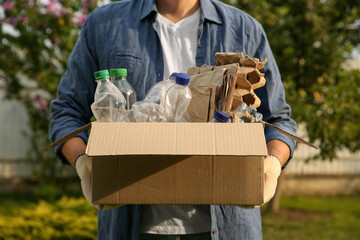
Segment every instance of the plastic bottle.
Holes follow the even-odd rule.
[[[127,69],[125,68],[121,68],[117,69],[110,69],[110,74],[111,82],[118,88],[125,98],[126,100],[126,110],[130,110],[133,104],[135,103],[136,99],[136,95],[135,91],[128,81],[127,80]]]
[[[144,100],[147,101],[149,101],[160,105],[160,106],[164,107],[166,93],[169,89],[171,87],[175,84],[175,81],[177,73],[172,73],[170,77],[169,78],[159,82],[152,86],[148,92]]]
[[[169,78],[159,82],[154,85],[148,92],[145,97],[143,101],[139,101],[133,104],[132,111],[132,115],[131,119],[137,122],[162,122],[166,121],[164,109],[165,99],[165,95],[169,88],[175,84],[176,73],[173,73]]]
[[[263,117],[261,113],[257,112],[256,108],[250,107],[245,103],[242,103],[241,105],[237,107],[237,109],[233,112],[235,113],[235,117],[240,123],[249,122],[261,122]]]
[[[127,121],[126,111],[125,110],[125,106],[126,102],[124,97],[122,94],[113,83],[111,83],[109,74],[108,70],[100,70],[102,71],[95,72],[94,75],[97,85],[94,97],[94,101],[91,106],[92,111],[95,117],[98,121],[105,122],[116,122]]]
[[[162,122],[166,121],[164,110],[160,105],[149,101],[138,101],[134,103],[132,109],[131,108],[132,113],[132,117],[133,121],[138,122]]]
[[[229,116],[224,113],[220,111],[216,111],[214,115],[212,120],[208,121],[214,123],[226,123],[228,121],[229,117]]]
[[[190,81],[190,76],[184,73],[178,73],[176,76],[176,84],[172,85],[169,89],[165,95],[165,107],[164,105],[166,119],[170,122],[178,122],[183,121],[183,117],[190,103],[192,97],[191,92],[188,86]]]

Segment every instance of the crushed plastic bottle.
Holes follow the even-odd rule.
[[[226,114],[220,111],[216,111],[214,115],[212,120],[211,120],[208,122],[215,123],[224,123],[228,122],[229,116]]]
[[[164,110],[159,104],[143,100],[145,101],[139,101],[134,103],[132,109],[131,108],[133,121],[138,122],[162,122],[166,121]]]
[[[145,97],[143,101],[139,101],[132,105],[132,115],[131,119],[137,122],[162,122],[166,121],[164,109],[165,101],[165,95],[169,88],[175,84],[175,80],[176,73],[173,73],[169,78],[164,80],[157,83],[152,87],[150,89]]]
[[[175,81],[177,73],[173,73],[169,78],[159,82],[152,86],[148,92],[144,100],[147,101],[149,101],[158,104],[163,107],[164,107],[165,99],[166,92],[175,84]]]
[[[135,103],[136,99],[136,95],[135,91],[131,85],[127,80],[127,69],[125,68],[121,68],[117,69],[110,69],[110,74],[111,82],[118,88],[125,98],[126,100],[126,107],[125,105],[126,110],[130,110],[133,104]]]
[[[167,121],[172,122],[179,122],[184,121],[183,117],[190,103],[192,97],[191,92],[188,86],[190,81],[190,76],[184,73],[177,73],[175,84],[171,86],[165,95],[165,104],[164,108]]]
[[[97,83],[97,86],[94,97],[94,101],[91,105],[92,111],[97,121],[106,122],[120,122],[127,121],[127,115],[125,109],[126,100],[122,94],[113,83],[111,83],[109,74],[108,70],[100,70],[102,71],[95,72],[94,76]]]
[[[234,112],[235,118],[237,118],[237,121],[241,123],[254,122],[261,122],[263,117],[261,113],[257,112],[256,108],[250,107],[245,103],[242,103]]]

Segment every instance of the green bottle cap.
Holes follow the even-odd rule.
[[[110,76],[113,77],[126,77],[127,75],[127,69],[125,68],[121,68],[117,69],[110,69]]]
[[[109,71],[107,70],[100,70],[102,71],[98,71],[94,73],[95,80],[98,81],[96,80],[106,79],[104,78],[109,77]]]

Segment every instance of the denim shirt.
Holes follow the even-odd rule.
[[[142,100],[152,85],[159,81],[163,80],[163,72],[164,68],[161,44],[154,27],[157,12],[154,0],[133,0],[116,2],[97,8],[88,17],[83,27],[79,38],[68,60],[67,70],[63,76],[58,88],[58,96],[51,104],[50,140],[53,142],[58,139],[89,122],[92,115],[90,106],[93,101],[96,85],[93,75],[95,71],[120,67],[128,69],[128,80],[137,93],[137,100]],[[258,111],[263,114],[263,119],[295,135],[296,129],[296,124],[290,117],[291,109],[285,100],[285,94],[278,68],[271,50],[265,33],[260,23],[242,11],[215,0],[200,0],[201,12],[198,34],[198,45],[196,57],[196,65],[215,65],[216,61],[215,52],[242,52],[252,57],[259,58],[262,62],[267,56],[268,60],[261,72],[265,73],[266,85],[254,91],[262,101]],[[260,209],[243,209],[238,207],[226,205],[213,205],[210,207],[212,224],[212,239],[262,239]],[[98,211],[98,233],[99,239],[138,239],[142,205],[127,205],[116,209]],[[279,139],[288,145],[291,151],[291,159],[296,143],[288,137],[274,129],[266,127],[265,132],[266,140]],[[55,150],[57,156],[65,163],[68,163],[61,153],[61,146],[57,146]],[[87,132],[83,132],[78,135],[87,143]]]

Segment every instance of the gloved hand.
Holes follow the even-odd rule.
[[[276,157],[272,155],[270,155],[264,159],[264,173],[265,177],[264,182],[265,180],[264,187],[264,203],[266,203],[270,201],[275,194],[277,186],[278,179],[281,173],[281,165],[280,160]]]
[[[275,194],[277,186],[278,179],[281,173],[281,165],[280,160],[276,157],[272,155],[268,156],[264,159],[264,204],[270,201]],[[257,208],[263,206],[261,205],[247,206],[239,205],[238,204],[239,207],[246,208]]]
[[[75,161],[75,168],[77,173],[80,178],[82,191],[84,196],[89,203],[96,208],[102,210],[107,210],[119,207],[120,205],[96,205],[92,204],[91,192],[92,192],[91,180],[92,164],[92,159],[85,155],[86,154],[80,154]]]

